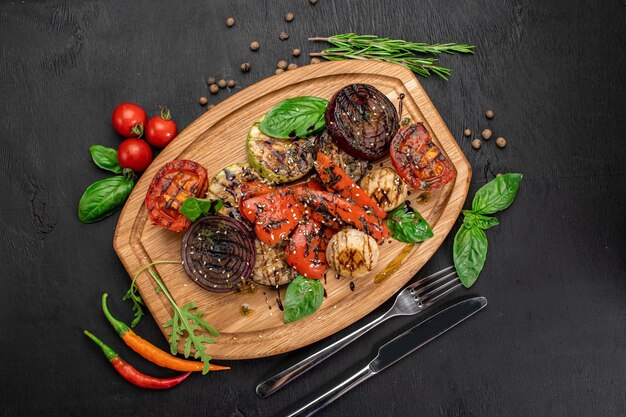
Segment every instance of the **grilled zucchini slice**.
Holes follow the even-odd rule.
[[[249,163],[263,178],[276,183],[285,183],[294,181],[303,177],[313,169],[313,165],[316,137],[314,136],[308,138],[293,140],[272,138],[262,133],[259,128],[262,117],[259,121],[255,122],[248,133],[247,144],[247,151]]]

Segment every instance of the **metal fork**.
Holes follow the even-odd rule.
[[[424,311],[461,286],[453,266],[449,266],[406,287],[398,294],[392,307],[386,312],[374,320],[339,340],[259,384],[256,388],[256,393],[262,398],[266,398],[337,352],[370,330],[392,317],[414,315]]]

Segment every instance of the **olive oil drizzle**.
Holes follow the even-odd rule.
[[[391,261],[385,268],[384,270],[377,274],[374,278],[374,283],[378,284],[384,281],[400,267],[403,261],[409,254],[412,250],[416,243],[411,243],[405,245],[405,246],[398,256]]]

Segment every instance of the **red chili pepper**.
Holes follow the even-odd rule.
[[[189,376],[192,372],[187,372],[176,377],[168,378],[158,378],[144,374],[122,359],[118,354],[87,330],[84,330],[84,334],[91,338],[102,350],[105,356],[110,362],[121,376],[129,382],[141,388],[156,389],[166,389],[171,388],[179,384]]]

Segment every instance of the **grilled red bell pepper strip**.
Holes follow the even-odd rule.
[[[84,329],[84,334],[91,338],[102,350],[105,356],[110,362],[118,373],[129,382],[141,388],[156,389],[169,389],[179,384],[189,376],[192,372],[187,372],[176,377],[168,378],[158,378],[148,375],[142,373],[121,358],[117,353],[88,331]]]
[[[362,207],[367,211],[371,210],[375,214],[382,219],[386,218],[387,213],[379,207],[377,203],[362,190],[342,168],[322,152],[318,152],[315,163],[315,167],[322,183],[325,186],[331,191],[337,192],[343,197],[353,202]]]
[[[241,186],[241,197],[239,201],[239,210],[243,216],[244,210],[244,202],[251,198],[268,194],[272,192],[281,190],[284,191],[289,189],[289,187],[285,187],[278,189],[274,189],[264,184],[256,182],[243,182]],[[327,213],[308,210],[306,212],[306,216],[324,225],[333,229],[338,230],[341,228],[341,224],[337,219]],[[321,191],[325,190],[323,186],[316,180],[309,180],[309,181],[292,186],[295,188],[304,188]],[[253,217],[256,220],[256,216],[251,213],[248,215],[243,217],[254,223]]]
[[[290,237],[286,250],[287,254],[286,262],[295,268],[297,272],[310,279],[321,279],[324,275],[327,269],[328,265],[326,261],[326,250],[329,240],[335,232],[314,220],[310,219],[304,222],[299,224]]]
[[[325,189],[320,182],[314,179],[310,179],[312,180],[306,181],[306,182],[294,185],[294,187],[301,187],[315,190],[320,191],[324,191]]]
[[[295,198],[306,205],[325,212],[335,217],[340,218],[343,222],[352,226],[370,235],[380,244],[389,236],[389,231],[385,223],[375,215],[367,212],[364,208],[336,195],[332,193],[302,188],[297,188],[292,191]]]
[[[118,334],[129,347],[144,358],[160,366],[170,369],[180,371],[203,371],[204,363],[196,361],[182,359],[162,350],[139,336],[124,323],[113,317],[108,308],[107,303],[108,294],[104,293],[102,297],[102,309],[105,315]],[[231,369],[230,367],[217,365],[212,363],[208,366],[210,371],[218,371]]]
[[[287,238],[303,216],[303,212],[302,205],[293,197],[293,189],[289,188],[282,188],[256,197],[250,198],[242,202],[241,207],[241,215],[246,219],[254,224],[254,230],[258,238],[267,245],[272,246]]]

